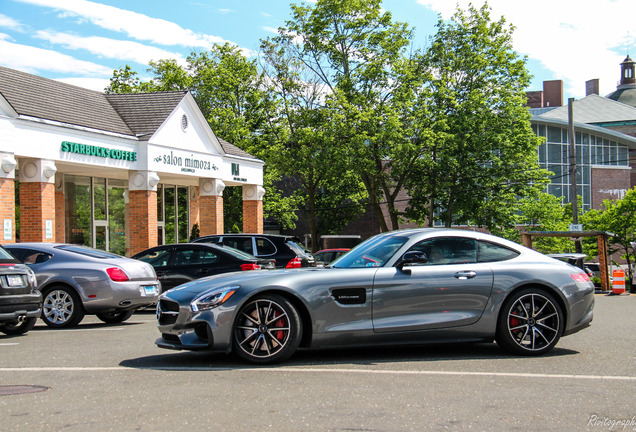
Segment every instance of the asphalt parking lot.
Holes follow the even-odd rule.
[[[170,431],[193,430],[236,431],[259,430],[294,431],[545,430],[601,431],[636,430],[636,295],[614,296],[596,295],[595,320],[590,328],[562,339],[550,355],[537,358],[511,357],[494,344],[440,345],[385,349],[336,350],[298,353],[286,364],[270,367],[252,367],[224,355],[169,351],[156,348],[153,342],[158,336],[153,313],[137,313],[125,324],[107,325],[89,315],[77,329],[51,330],[40,323],[24,337],[0,336],[0,430],[42,431]]]

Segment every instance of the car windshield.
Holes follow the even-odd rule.
[[[409,238],[401,236],[383,236],[381,237],[373,237],[360,244],[349,252],[332,263],[329,267],[336,268],[352,268],[375,267],[382,267]]]
[[[56,248],[66,251],[83,255],[95,258],[105,259],[120,258],[121,256],[108,252],[94,249],[86,247],[73,245],[63,245]]]

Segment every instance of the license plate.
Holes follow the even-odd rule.
[[[23,287],[24,285],[23,279],[21,275],[7,275],[8,286],[11,287]]]
[[[144,293],[144,295],[149,296],[153,296],[158,294],[158,291],[156,286],[145,286],[143,287]]]

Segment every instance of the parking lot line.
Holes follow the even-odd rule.
[[[587,375],[565,374],[543,374],[521,373],[491,372],[449,371],[414,371],[392,370],[346,369],[314,368],[306,368],[302,367],[294,368],[287,367],[277,368],[243,368],[185,367],[142,367],[132,368],[120,366],[112,367],[34,367],[12,368],[0,368],[0,372],[43,372],[92,371],[155,370],[160,371],[223,372],[231,372],[235,371],[246,372],[255,372],[314,373],[373,374],[396,375],[416,375],[459,376],[492,377],[527,378],[590,380],[626,381],[636,381],[636,376]]]

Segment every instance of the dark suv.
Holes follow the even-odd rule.
[[[0,331],[8,335],[17,335],[25,333],[32,329],[41,313],[42,303],[42,294],[37,290],[36,277],[32,270],[15,258],[0,245]]]
[[[314,256],[303,247],[298,237],[292,236],[265,234],[223,234],[221,235],[212,235],[200,237],[194,240],[195,243],[201,242],[219,244],[241,250],[259,258],[276,259],[275,264],[277,268],[289,268],[312,267],[316,265]]]

